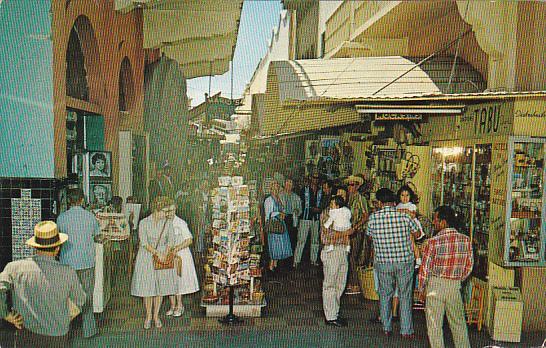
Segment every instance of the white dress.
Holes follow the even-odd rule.
[[[178,251],[178,256],[180,256],[182,260],[182,272],[181,276],[176,275],[178,290],[177,294],[182,295],[194,293],[199,291],[199,283],[192,255],[189,247],[187,247]],[[186,222],[182,219],[176,216],[175,216],[173,221],[174,233],[177,244],[180,244],[186,240],[193,238]]]
[[[156,223],[150,215],[139,223],[139,249],[136,258],[131,286],[131,295],[141,297],[145,297],[175,295],[177,290],[177,283],[175,279],[177,275],[174,269],[158,270],[154,270],[152,254],[144,248],[148,244],[154,247],[157,245],[158,252],[165,252],[168,247],[173,247],[177,244],[174,236],[173,225],[171,221],[159,220]],[[161,235],[164,223],[165,225],[163,234]]]

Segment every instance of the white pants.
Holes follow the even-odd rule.
[[[297,241],[297,245],[295,251],[294,260],[294,264],[300,264],[302,256],[304,247],[306,243],[310,230],[311,232],[311,236],[310,259],[312,264],[317,263],[318,258],[318,254],[320,246],[319,233],[319,220],[300,220],[298,231]]]
[[[323,267],[324,277],[322,291],[323,308],[326,320],[337,320],[340,306],[340,300],[346,285],[348,269],[348,254],[347,247],[342,245],[335,245],[331,251],[322,250],[321,259],[323,263]]]

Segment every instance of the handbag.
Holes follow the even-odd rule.
[[[265,228],[265,232],[268,233],[279,234],[283,234],[284,232],[284,225],[282,221],[278,218],[277,217],[273,217],[266,221]]]
[[[175,254],[171,251],[170,251],[164,260],[161,260],[158,255],[154,254],[153,257],[153,266],[155,270],[159,270],[172,269],[174,268],[174,262]],[[163,235],[165,227],[167,221],[165,221],[161,232],[157,242],[154,249],[156,249],[156,250]]]
[[[264,228],[266,233],[278,234],[282,234],[286,231],[285,230],[284,222],[279,219],[278,216],[272,217],[271,218],[272,211],[269,216],[270,217],[266,222]],[[273,198],[276,204],[277,208],[277,210],[280,210],[278,205],[279,203]]]

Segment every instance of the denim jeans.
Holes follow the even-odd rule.
[[[412,284],[414,261],[405,263],[376,263],[374,267],[377,271],[379,283],[380,311],[381,320],[383,324],[384,331],[392,331],[392,300],[396,286],[398,285],[399,292],[400,324],[401,326],[400,333],[406,335],[413,334],[412,309],[412,295],[413,293]]]

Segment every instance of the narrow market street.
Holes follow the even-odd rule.
[[[140,347],[301,347],[546,348],[546,11],[546,0],[509,1],[431,0],[0,0],[0,348]]]
[[[319,269],[282,274],[264,284],[267,295],[267,305],[264,309],[260,318],[243,318],[243,323],[233,326],[227,326],[218,322],[218,318],[205,318],[204,309],[199,306],[200,293],[187,296],[184,302],[186,309],[182,317],[163,319],[164,328],[159,329],[143,330],[144,314],[140,299],[129,295],[127,273],[121,274],[113,291],[110,304],[103,314],[97,315],[98,323],[101,334],[91,339],[82,338],[80,329],[74,330],[71,347],[256,347],[427,347],[426,325],[423,311],[414,310],[414,322],[417,339],[411,342],[401,339],[398,334],[399,324],[395,323],[393,336],[384,338],[381,325],[369,323],[376,310],[377,302],[366,300],[360,295],[342,296],[341,315],[349,321],[348,328],[333,328],[325,325],[321,297],[321,276]],[[523,334],[521,343],[515,344],[494,342],[489,337],[485,328],[479,333],[474,326],[468,330],[473,347],[497,346],[502,347],[539,347],[542,343],[540,336],[534,333]],[[449,330],[445,330],[447,347],[454,347]],[[11,334],[0,331],[0,347]],[[165,298],[162,308],[162,319],[168,306],[168,302]]]

